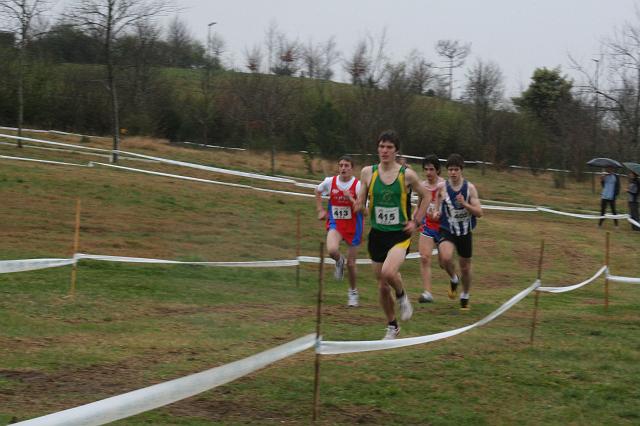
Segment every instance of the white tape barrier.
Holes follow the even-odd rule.
[[[528,212],[537,212],[538,210],[537,208],[521,207],[500,206],[490,205],[483,205],[485,204],[481,205],[482,209],[491,210],[507,211]]]
[[[88,426],[105,424],[164,406],[225,384],[263,368],[273,363],[316,346],[316,334],[311,334],[285,344],[232,363],[180,378],[84,405],[48,415],[17,423],[15,425],[32,426]]]
[[[248,185],[231,183],[191,177],[147,170],[127,167],[110,164],[96,162],[92,162],[91,164],[114,168],[159,176],[167,177],[186,180],[234,187],[239,188],[251,189],[264,192],[275,193],[286,195],[292,195],[312,198],[316,195],[296,192],[284,191],[256,187]]]
[[[640,223],[629,217],[627,220],[633,225],[637,227],[640,227]]]
[[[212,145],[190,142],[184,141],[186,142],[177,142],[180,144],[185,144],[194,145],[205,148],[224,149],[240,151],[245,151],[247,150],[243,148],[233,147],[229,147],[213,145]]]
[[[208,166],[192,163],[151,156],[124,151],[116,151],[119,153],[126,155],[142,158],[153,160],[163,163],[173,165],[186,167],[218,173],[238,176],[275,182],[295,184],[296,182],[293,180],[253,173],[244,172],[210,166]]]
[[[36,259],[10,260],[0,261],[0,273],[20,272],[69,265],[81,260],[89,260],[126,263],[161,264],[186,265],[196,265],[212,267],[259,268],[282,267],[288,267],[300,265],[302,263],[307,263],[320,264],[320,257],[300,256],[295,259],[256,261],[182,261],[147,258],[76,253],[73,258],[67,259]],[[420,254],[416,252],[407,255],[406,259],[416,259],[420,258]],[[371,264],[371,259],[357,259],[357,264]],[[323,259],[325,264],[336,264],[333,259],[327,257]],[[437,254],[437,248],[432,251],[433,256]]]
[[[613,219],[625,219],[629,218],[629,214],[616,214],[618,215],[607,214],[603,216],[599,215],[584,214],[580,214],[564,212],[551,209],[544,207],[538,207],[537,209],[542,212],[545,212],[560,215],[578,218],[587,219],[600,219],[604,218]]]
[[[244,261],[222,262],[194,261],[182,261],[166,260],[149,258],[129,257],[85,254],[79,253],[73,257],[78,260],[84,259],[89,260],[130,263],[163,264],[197,265],[213,267],[250,267],[254,268],[258,267],[284,267],[295,266],[299,264],[299,260],[281,260],[259,261]]]
[[[81,167],[91,167],[90,165],[86,164],[71,163],[55,161],[47,160],[42,160],[23,157],[19,157],[0,155],[0,158],[10,160],[20,161],[35,162],[50,164],[61,165]]]
[[[38,146],[26,144],[23,144],[21,148],[43,150],[77,154],[80,155],[108,158],[111,159],[111,154],[104,154],[93,152],[86,152],[77,150],[62,148],[55,148]],[[151,163],[157,163],[157,161],[131,157],[121,156],[120,159],[128,161],[133,161]],[[16,145],[14,143],[4,142],[0,142],[0,145],[10,146],[15,148]]]
[[[610,275],[606,276],[609,281],[622,283],[635,284],[640,284],[640,278],[626,277]]]
[[[487,316],[473,324],[460,328],[444,332],[423,336],[391,340],[359,341],[321,341],[317,347],[316,352],[323,355],[330,355],[370,351],[391,349],[427,343],[452,337],[470,330],[476,327],[484,325],[496,318],[516,304],[530,293],[535,290],[540,286],[540,281],[536,280],[531,286],[517,294],[493,312]]]
[[[111,139],[108,137],[91,135],[87,135],[54,130],[29,129],[22,128],[22,131],[26,132],[35,133],[50,133],[63,135],[94,138]],[[0,126],[0,130],[18,131],[18,128],[14,127],[10,127]]]
[[[297,258],[299,262],[303,263],[307,263],[320,264],[320,258],[311,256],[298,256]],[[404,259],[420,259],[420,253],[416,252],[412,252],[407,255]],[[356,259],[356,264],[370,264],[372,263],[371,259]],[[331,264],[335,265],[335,261],[329,257],[324,257],[324,264]],[[432,255],[437,255],[438,253],[437,249],[432,249]]]
[[[590,278],[580,283],[573,285],[569,286],[557,287],[546,287],[548,286],[538,288],[538,291],[544,292],[555,293],[561,293],[575,290],[588,284],[596,280],[600,275],[604,274],[607,270],[607,266],[604,266],[599,270]]]
[[[7,273],[31,271],[35,270],[58,267],[74,264],[76,260],[70,259],[50,258],[52,259],[32,259],[10,260],[6,260],[0,261],[0,273]]]
[[[5,138],[9,139],[26,141],[31,142],[64,147],[90,151],[106,153],[110,154],[112,151],[110,150],[98,148],[89,147],[65,143],[50,141],[39,139],[29,138],[10,135],[4,134],[0,134],[0,138]]]

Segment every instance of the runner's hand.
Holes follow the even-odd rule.
[[[327,215],[327,211],[324,209],[317,211],[317,216],[318,220],[322,220],[326,219]]]
[[[407,222],[404,227],[403,230],[406,234],[412,235],[415,230],[417,229],[417,225],[415,221],[413,220],[411,220]]]

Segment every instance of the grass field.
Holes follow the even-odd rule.
[[[42,415],[222,365],[314,332],[318,266],[302,266],[300,285],[296,288],[294,268],[258,269],[220,269],[192,266],[129,265],[84,261],[79,264],[76,298],[68,298],[71,267],[0,275],[0,424]],[[612,284],[608,311],[603,308],[603,278],[591,285],[567,294],[542,294],[535,344],[529,344],[533,297],[527,298],[492,323],[456,337],[434,343],[387,351],[322,357],[320,424],[640,424],[640,286]],[[296,214],[300,212],[302,227],[301,254],[316,257],[324,234],[311,199],[149,176],[105,168],[77,168],[0,160],[1,259],[68,257],[72,254],[75,199],[82,201],[80,251],[86,253],[186,260],[220,261],[294,259],[296,251]],[[631,233],[626,221],[616,230],[608,220],[602,230],[592,221],[538,213],[486,211],[475,232],[474,277],[470,312],[460,313],[456,303],[447,299],[444,272],[434,269],[435,304],[416,305],[413,319],[402,325],[402,337],[425,335],[464,326],[482,318],[536,279],[540,240],[546,241],[542,277],[544,285],[570,285],[587,279],[604,264],[605,232],[611,231],[611,273],[640,277],[640,235]],[[163,408],[116,422],[123,425],[308,424],[311,420],[314,352],[307,351],[229,384]],[[566,190],[553,190],[551,176],[489,170],[485,176],[470,167],[465,175],[479,186],[480,198],[548,206],[567,211],[594,210],[599,202],[589,183],[569,183]],[[372,274],[366,266],[360,266],[361,308],[346,308],[346,284],[333,281],[331,268],[326,270],[322,333],[326,340],[368,340],[382,338],[385,324]],[[248,171],[268,172],[271,162],[267,154],[179,148],[157,141],[126,139],[122,148],[147,154]],[[126,161],[125,165],[223,181],[304,192],[300,188],[163,165]],[[331,163],[316,161],[314,175],[309,175],[299,154],[279,154],[276,164],[279,174],[317,179],[332,171]],[[0,154],[74,162],[107,161],[76,153],[13,148],[0,144]],[[420,293],[418,262],[409,259],[401,271],[414,302]],[[109,148],[109,140],[92,140],[91,146]]]

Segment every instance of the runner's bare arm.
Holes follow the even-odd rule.
[[[368,166],[363,168],[361,172],[360,183],[360,189],[357,195],[357,199],[355,203],[353,208],[354,212],[359,212],[363,210],[366,202],[366,199],[372,175],[372,166]]]
[[[318,220],[322,220],[327,218],[326,217],[327,213],[323,206],[322,194],[316,189],[313,191],[315,192],[316,206],[317,216]]]
[[[435,205],[434,211],[432,212],[431,217],[434,220],[439,220],[441,216],[441,206],[446,194],[446,185],[444,182],[443,185],[439,186],[434,203]]]
[[[425,187],[421,185],[420,180],[416,173],[411,169],[407,169],[405,172],[406,183],[410,186],[412,190],[418,194],[419,200],[418,206],[412,220],[408,221],[404,229],[405,232],[412,232],[419,227],[426,215],[427,206],[428,204],[429,194]]]
[[[462,204],[473,216],[478,217],[482,217],[483,213],[481,205],[476,187],[473,184],[469,183],[469,202],[465,202]]]

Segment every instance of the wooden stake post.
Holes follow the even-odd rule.
[[[608,271],[609,266],[610,256],[610,232],[607,232],[605,242],[605,265]],[[605,310],[608,310],[609,300],[609,285],[608,274],[609,273],[605,274],[604,289],[604,294]]]
[[[540,292],[536,289],[535,291],[534,306],[531,328],[530,340],[530,344],[533,344],[534,340],[535,330],[536,326]],[[539,260],[538,265],[537,280],[541,280],[541,275],[543,259],[544,247],[544,240],[542,240],[541,243]]]
[[[320,243],[320,256],[319,279],[318,290],[317,307],[316,330],[316,338],[319,339],[321,335],[321,313],[323,294],[324,255],[324,243]],[[319,417],[319,402],[320,396],[319,392],[320,388],[319,378],[320,370],[320,354],[316,353],[315,358],[314,390],[313,414],[312,419],[315,423]]]
[[[298,210],[297,213],[297,217],[296,240],[296,258],[297,260],[300,255],[301,233],[301,225],[300,210]],[[300,266],[299,262],[296,266],[296,287],[299,287],[300,275]]]
[[[76,201],[75,230],[72,256],[75,256],[79,249],[79,243],[80,221],[80,211],[81,203],[79,198]],[[69,297],[74,297],[75,295],[76,282],[77,272],[77,262],[72,265],[71,281],[70,288]]]

